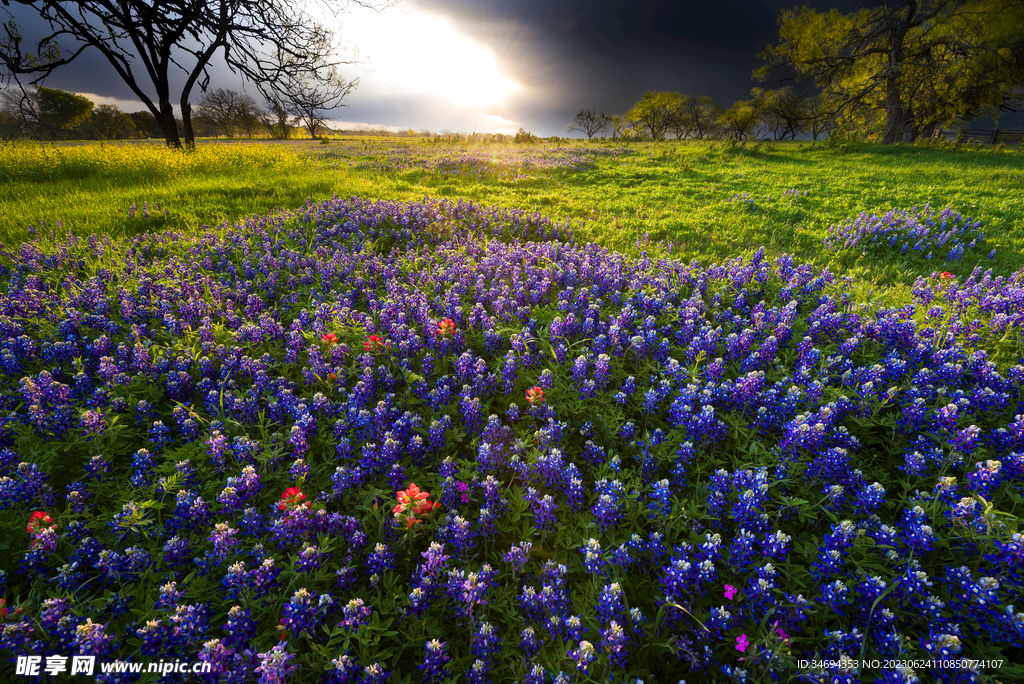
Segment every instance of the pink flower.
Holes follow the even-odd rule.
[[[737,589],[732,585],[726,584],[725,587],[725,596],[728,600],[732,600],[737,593]]]
[[[778,627],[778,621],[775,621],[773,624],[779,637],[782,639],[785,644],[788,644],[789,639],[789,635],[785,632],[783,628]]]
[[[746,634],[743,634],[736,638],[737,643],[735,647],[739,652],[744,652],[749,645],[749,640]]]

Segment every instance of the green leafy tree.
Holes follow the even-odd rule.
[[[676,136],[698,139],[713,137],[717,134],[719,121],[725,109],[710,96],[704,96],[688,97],[677,103],[674,112],[675,119],[681,122],[682,126],[686,131],[686,136]]]
[[[807,130],[811,123],[812,115],[810,98],[789,86],[775,89],[766,89],[754,88],[751,93],[752,101],[756,102],[764,128],[776,140],[794,139]]]
[[[39,86],[34,95],[40,125],[45,129],[56,130],[72,130],[88,119],[95,104],[89,99],[77,94],[60,90],[47,88]]]
[[[689,109],[693,99],[688,95],[680,93],[671,93],[672,97],[666,101],[667,105],[666,113],[668,118],[668,130],[672,132],[677,139],[683,139],[691,136],[693,131],[693,123],[689,116]]]
[[[22,130],[18,117],[6,109],[0,109],[0,138],[8,139],[21,136]]]
[[[612,139],[614,140],[618,137],[623,137],[629,129],[629,123],[627,119],[618,115],[612,115],[609,119],[608,126],[612,133]]]
[[[724,135],[740,140],[756,137],[756,130],[761,119],[762,114],[758,107],[758,103],[753,100],[741,100],[734,103],[732,107],[725,110],[719,118],[719,126]]]
[[[832,119],[858,120],[865,125],[877,119],[884,130],[884,143],[912,140],[936,125],[958,118],[969,119],[988,112],[1021,107],[1020,85],[1024,84],[1024,4],[1017,0],[896,0],[881,2],[847,15],[834,10],[824,13],[805,7],[784,11],[780,18],[780,40],[761,54],[768,63],[754,74],[761,79],[793,80],[818,88]]]
[[[655,140],[663,139],[666,132],[671,129],[678,114],[683,96],[677,93],[647,91],[643,97],[630,109],[625,118],[631,124],[633,128]]]
[[[139,135],[146,138],[158,138],[162,136],[162,130],[160,124],[150,111],[138,111],[126,114],[132,120]]]
[[[99,105],[92,113],[88,120],[79,126],[80,133],[85,137],[97,140],[105,140],[128,139],[140,137],[134,119],[113,105]]]
[[[536,137],[522,127],[521,127],[514,136],[513,141],[516,143],[533,143],[536,139]]]

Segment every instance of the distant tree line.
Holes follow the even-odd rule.
[[[709,97],[670,92],[648,92],[626,114],[610,116],[592,109],[581,109],[566,129],[584,134],[590,139],[599,134],[614,138],[676,139],[815,139],[835,131],[844,135],[873,135],[886,144],[928,138],[940,127],[961,127],[985,115],[998,120],[999,113],[1024,111],[1024,3],[1020,0],[895,0],[873,4],[845,15],[836,10],[823,13],[804,6],[782,12],[779,22],[779,40],[760,55],[766,62],[753,76],[772,87],[752,89],[749,97],[726,108]]]
[[[591,109],[581,109],[566,129],[570,132],[581,132],[591,139],[599,135],[616,139],[662,140],[667,138],[701,140],[730,138],[740,140],[788,140],[808,135],[816,140],[837,123],[824,108],[819,97],[803,95],[789,86],[775,89],[754,88],[748,99],[737,101],[728,109],[707,95],[691,95],[674,92],[648,92],[624,115],[610,115]]]
[[[164,125],[148,111],[126,113],[113,105],[98,105],[82,95],[40,86],[28,91],[10,89],[0,92],[0,138],[43,137],[54,139],[114,140],[165,137]],[[321,114],[280,99],[268,99],[262,108],[250,95],[229,90],[215,89],[204,93],[192,111],[191,125],[197,137],[258,138],[284,139],[317,135],[329,130]],[[181,135],[185,125],[180,118],[174,118]]]

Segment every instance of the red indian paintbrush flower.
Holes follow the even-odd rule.
[[[364,343],[364,350],[373,353],[381,351],[385,348],[386,344],[385,340],[378,335],[371,335]]]
[[[437,323],[437,331],[439,336],[445,336],[454,334],[456,327],[455,322],[448,317]]]
[[[34,511],[30,517],[26,530],[31,536],[30,548],[35,548],[39,541],[39,537],[48,529],[52,530],[56,528],[56,524],[54,524],[52,519],[45,511]]]
[[[440,507],[439,503],[428,500],[424,500],[413,507],[413,513],[418,516],[428,514],[433,510]]]
[[[429,492],[421,491],[415,483],[410,483],[409,488],[395,493],[398,503],[393,509],[395,521],[400,522],[404,520],[407,528],[421,522],[420,516],[425,515],[438,508],[440,503],[429,501]]]
[[[431,495],[427,492],[421,491],[415,483],[410,483],[409,487],[405,490],[396,492],[396,496],[399,502],[404,505],[413,504],[421,500],[426,499]]]
[[[285,490],[281,495],[282,501],[278,504],[278,508],[283,511],[286,510],[294,510],[299,507],[302,501],[306,499],[306,496],[302,493],[298,487],[292,487]]]
[[[48,514],[43,511],[35,511],[30,517],[27,527],[27,532],[31,535],[36,536],[42,533],[43,529],[47,527],[54,527],[52,518]]]
[[[324,343],[330,346],[336,345],[338,343],[338,339],[336,334],[332,332],[322,335],[321,340]]]
[[[526,391],[526,400],[531,404],[544,404],[544,391],[540,386],[535,386]]]

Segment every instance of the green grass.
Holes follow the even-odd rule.
[[[379,159],[388,144],[370,140],[324,145],[315,142],[204,144],[193,158],[163,150],[158,143],[117,145],[81,144],[54,146],[25,143],[6,146],[0,164],[0,237],[9,246],[32,237],[31,226],[60,223],[74,234],[105,233],[118,237],[167,228],[188,230],[298,206],[333,195],[406,200],[434,197],[462,198],[489,205],[536,210],[556,220],[572,219],[578,235],[618,250],[671,253],[682,260],[718,261],[763,245],[770,254],[788,253],[861,281],[863,287],[891,295],[903,292],[916,275],[945,270],[964,276],[979,265],[1006,276],[1024,263],[1024,150],[967,148],[954,150],[909,146],[885,147],[869,145],[845,152],[807,143],[770,143],[733,146],[723,143],[629,144],[630,155],[599,159],[590,171],[538,170],[514,181],[437,174],[420,170],[386,173],[349,164],[353,152]],[[906,209],[927,203],[938,209],[947,206],[982,221],[987,239],[982,250],[967,253],[961,262],[926,261],[922,258],[826,252],[820,246],[828,227],[854,218],[861,212]],[[159,204],[149,219],[128,216],[130,205]],[[523,148],[506,144],[483,149],[499,153]],[[406,142],[416,148],[437,149],[431,142]],[[729,200],[744,192],[755,204]],[[782,196],[789,188],[801,191],[799,197]],[[994,247],[998,256],[989,262],[984,256]],[[452,150],[480,150],[463,144]]]

